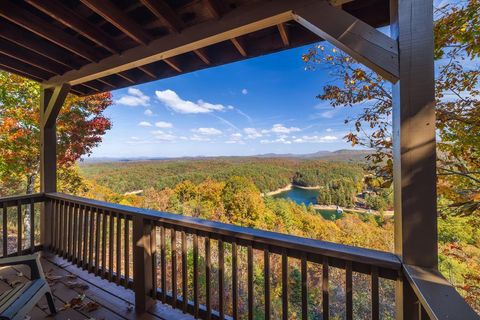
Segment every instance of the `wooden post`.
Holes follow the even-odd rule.
[[[390,0],[391,18],[391,37],[398,41],[399,55],[399,81],[393,86],[393,137],[395,236],[395,252],[405,264],[437,269],[438,262],[437,234],[436,159],[435,122],[433,16],[433,4],[431,0]],[[406,280],[397,284],[397,319],[418,319],[418,309],[412,301],[413,292],[407,288],[408,284]]]
[[[56,119],[70,88],[69,84],[65,84],[60,86],[52,88],[41,88],[40,111],[40,139],[41,143],[40,148],[40,192],[56,192],[56,124]],[[41,243],[46,250],[51,244],[51,227],[52,219],[51,215],[52,207],[50,202],[47,202],[42,205],[41,210],[40,225]]]
[[[135,294],[135,308],[137,313],[144,313],[155,301],[151,298],[153,287],[153,278],[154,270],[151,244],[151,238],[154,234],[152,231],[154,227],[151,221],[146,220],[142,217],[137,215],[133,215],[133,259],[134,263],[133,268],[134,290]]]

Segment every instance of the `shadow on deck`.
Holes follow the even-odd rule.
[[[31,319],[47,319],[94,320],[140,319],[144,320],[155,319],[179,319],[193,319],[193,317],[162,303],[158,302],[146,313],[137,316],[134,309],[134,295],[133,291],[102,279],[77,267],[70,262],[55,255],[47,253],[42,255],[41,262],[47,279],[50,284],[58,312],[54,317],[50,317],[45,298],[29,313]],[[27,266],[0,267],[0,294],[14,286],[29,280],[30,272]]]

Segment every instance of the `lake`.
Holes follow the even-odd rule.
[[[315,189],[306,189],[295,187],[293,186],[290,190],[279,193],[272,196],[275,198],[280,198],[289,199],[299,204],[304,204],[307,206],[311,204],[317,204],[317,198],[319,194],[319,190]],[[317,209],[316,211],[320,214],[326,219],[331,220],[335,220],[340,218],[344,213],[339,213],[333,209]]]

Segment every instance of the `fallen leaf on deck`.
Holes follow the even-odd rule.
[[[72,308],[77,308],[82,306],[82,303],[85,298],[85,295],[80,295],[75,298],[72,299],[63,306],[60,310],[64,310]]]
[[[127,306],[127,311],[129,312],[133,311],[134,307],[134,306],[130,304],[130,305]]]
[[[65,277],[72,279],[77,279],[78,278],[77,275],[71,274],[69,274]]]
[[[11,287],[12,286],[13,287],[17,285],[22,283],[22,281],[16,280],[13,281],[9,283]]]
[[[17,272],[17,276],[19,277],[23,277],[25,275],[21,272]]]
[[[47,304],[43,304],[41,305],[37,305],[41,310],[45,310],[48,309],[48,305]]]
[[[53,281],[51,282],[57,281],[63,278],[63,276],[47,275],[46,276],[47,281]]]
[[[100,305],[98,303],[94,302],[89,302],[81,308],[83,309],[81,310],[85,310],[87,312],[92,312],[99,309],[100,307]]]

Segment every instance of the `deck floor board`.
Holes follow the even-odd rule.
[[[50,283],[56,306],[59,311],[54,317],[50,317],[46,302],[46,298],[42,299],[30,313],[31,319],[57,319],[84,320],[88,319],[103,320],[156,320],[161,319],[168,320],[172,319],[179,320],[193,319],[192,316],[184,314],[180,311],[158,302],[146,313],[139,315],[133,310],[134,298],[133,291],[100,278],[53,254],[47,253],[42,255],[41,262],[45,273]],[[29,281],[30,271],[27,266],[0,267],[0,294],[11,288],[10,284],[21,283]],[[86,295],[82,303],[98,304],[98,308],[90,312],[84,308],[80,309],[70,308],[63,308],[68,302],[82,294]],[[69,282],[84,286],[83,289],[70,287]]]

